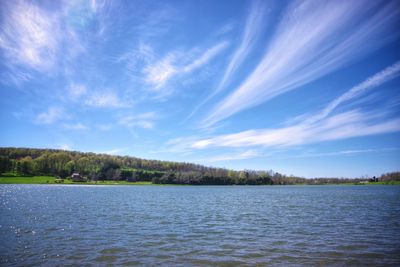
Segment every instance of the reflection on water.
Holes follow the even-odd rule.
[[[43,185],[0,185],[0,265],[34,266],[75,265],[156,265],[188,266],[211,265],[231,266],[244,265],[339,265],[400,265],[400,186],[198,186],[65,186]]]

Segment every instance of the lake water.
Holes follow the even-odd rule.
[[[252,266],[257,265],[288,266],[292,265],[317,266],[341,266],[345,265],[366,266],[400,266],[400,186],[81,186],[35,185],[0,185],[0,266],[111,265],[212,266]]]

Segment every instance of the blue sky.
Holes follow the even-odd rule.
[[[307,177],[349,177],[370,176],[400,169],[400,35],[400,6],[398,1],[189,1],[89,1],[70,0],[66,1],[0,1],[0,56],[0,117],[1,123],[0,146],[55,148],[134,156],[151,159],[191,162],[235,169],[272,169],[279,172]]]

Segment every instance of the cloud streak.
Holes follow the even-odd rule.
[[[85,85],[81,84],[72,83],[68,88],[68,95],[71,100],[77,100],[88,92],[87,88]]]
[[[105,23],[104,19],[108,18],[105,11],[107,4],[103,1],[73,1],[44,2],[17,0],[18,1],[2,2],[0,11],[2,18],[0,32],[0,45],[2,61],[7,71],[3,76],[17,84],[28,81],[36,76],[35,72],[50,76],[59,75],[64,71],[70,75],[77,60],[77,56],[87,52],[90,40],[101,37],[105,30]]]
[[[244,131],[239,133],[223,135],[206,139],[198,140],[190,144],[191,149],[202,149],[210,147],[245,147],[250,146],[281,147],[323,142],[363,136],[373,135],[400,131],[400,118],[384,119],[388,112],[372,110],[368,112],[364,112],[357,110],[352,110],[334,115],[331,115],[335,108],[348,101],[355,99],[370,89],[374,88],[399,76],[400,72],[400,62],[397,62],[367,79],[332,101],[319,113],[306,116],[299,116],[304,120],[282,128]]]
[[[76,123],[74,124],[63,124],[63,128],[67,130],[82,131],[88,130],[90,128],[85,125],[81,123]]]
[[[276,147],[281,147],[308,144],[357,137],[387,133],[400,131],[400,118],[392,119],[382,123],[375,123],[370,119],[371,115],[353,110],[354,111],[345,112],[328,118],[318,123],[308,124],[301,123],[293,126],[275,129],[257,130],[250,130],[234,134],[229,134],[207,139],[200,140],[192,144],[190,148],[199,149],[203,149],[209,147],[240,147],[253,146]],[[376,118],[377,120],[384,118],[380,116]]]
[[[240,160],[253,158],[262,156],[260,153],[254,150],[247,150],[245,151],[240,153],[232,154],[226,154],[209,158],[204,160],[204,161],[209,162],[228,161],[235,160]]]
[[[134,128],[151,129],[153,128],[157,119],[157,114],[154,112],[145,112],[147,113],[143,113],[135,115],[129,115],[121,117],[118,121],[118,124],[125,127],[130,128]]]
[[[206,64],[225,49],[228,45],[228,41],[224,41],[219,43],[218,43],[214,46],[208,49],[201,55],[192,62],[188,64],[182,68],[182,72],[189,73],[201,67]]]
[[[381,46],[392,38],[397,33],[391,30],[397,19],[399,10],[395,1],[386,2],[346,1],[313,1],[299,2],[295,1],[289,5],[269,44],[266,52],[252,73],[229,95],[217,104],[202,122],[202,126],[208,127],[239,112],[258,105],[288,91],[298,88],[340,68]]]
[[[264,12],[265,8],[261,1],[253,1],[246,21],[244,30],[242,38],[240,43],[238,47],[233,54],[223,75],[221,80],[215,90],[209,95],[198,105],[197,105],[188,118],[192,117],[195,112],[206,103],[213,97],[221,91],[227,86],[233,75],[243,61],[244,61],[259,37],[259,35],[264,25],[263,23],[265,16]]]
[[[38,115],[35,120],[36,123],[39,124],[51,124],[65,117],[64,111],[62,108],[56,107],[48,107],[50,108],[46,111],[39,114]]]
[[[2,12],[5,18],[3,21],[0,33],[0,46],[8,60],[12,63],[42,72],[49,70],[53,65],[56,59],[60,37],[58,33],[59,25],[56,15],[49,14],[42,9],[32,3],[21,1],[16,1],[12,3],[12,8],[4,3],[2,3],[3,8]]]
[[[155,90],[159,90],[171,79],[176,76],[188,74],[199,68],[200,68],[207,64],[214,58],[224,50],[225,50],[229,43],[226,41],[222,41],[207,49],[195,58],[190,52],[182,53],[175,51],[169,53],[161,59],[148,64],[144,69],[145,80],[148,84],[153,85]],[[146,58],[144,61],[149,61],[154,58],[154,54],[149,52],[149,47],[146,50],[140,49],[138,53]],[[191,60],[190,61],[186,60],[188,56]],[[182,60],[184,63],[180,63]]]
[[[102,108],[121,108],[128,107],[132,106],[130,104],[125,102],[119,98],[119,96],[112,91],[105,91],[103,92],[95,92],[88,96],[84,103],[86,105],[91,107]]]
[[[347,150],[331,152],[317,153],[307,154],[303,154],[295,156],[278,157],[278,159],[282,159],[301,158],[305,158],[324,157],[345,156],[350,156],[359,154],[372,153],[393,152],[399,151],[400,149],[400,148],[392,147],[394,148],[369,149],[363,149]]]
[[[397,62],[392,65],[369,78],[360,84],[359,84],[329,103],[320,113],[312,117],[307,120],[308,123],[314,122],[322,119],[328,116],[335,108],[344,103],[353,99],[369,90],[379,86],[382,84],[387,82],[399,76],[400,72],[400,62]]]

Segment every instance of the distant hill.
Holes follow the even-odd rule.
[[[149,160],[128,156],[121,156],[54,149],[19,148],[8,147],[0,148],[0,173],[5,173],[10,172],[22,175],[49,175],[64,178],[70,177],[73,173],[78,174],[86,180],[101,180],[150,181],[154,183],[181,184],[206,185],[246,185],[297,184],[323,184],[353,182],[359,182],[366,179],[322,178],[308,179],[292,176],[288,176],[272,171],[259,171],[249,170],[237,171],[221,168],[208,167],[191,163],[154,160]],[[394,179],[398,173],[385,174],[386,179]]]

